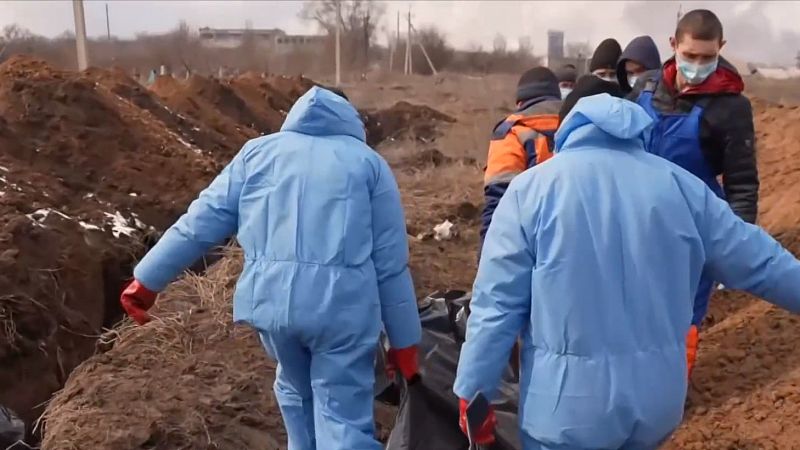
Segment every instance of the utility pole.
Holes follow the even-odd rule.
[[[335,47],[335,85],[340,87],[341,81],[341,72],[340,68],[341,62],[341,51],[340,47],[341,33],[341,0],[337,0],[336,3],[337,12],[336,17],[336,24]]]
[[[430,68],[433,75],[435,76],[439,75],[423,44],[421,40],[417,38],[416,42],[423,54]],[[414,35],[418,37],[418,32],[412,25],[412,29],[414,33]]]
[[[110,26],[109,12],[108,3],[106,3],[105,6],[106,17],[107,27],[107,38],[110,42],[111,39]]]
[[[86,38],[86,33],[83,4],[83,0],[73,0],[73,6],[75,25],[78,69],[82,71],[88,68],[88,56]]]
[[[392,72],[393,68],[393,61],[399,44],[400,28],[400,13],[399,8],[396,15],[397,17],[397,23],[396,36],[391,45],[390,46],[389,72]]]
[[[409,5],[407,20],[407,31],[406,54],[406,69],[405,74],[409,75],[413,73],[413,68],[412,57],[411,50],[412,52],[411,41],[412,38],[411,33],[411,6]]]

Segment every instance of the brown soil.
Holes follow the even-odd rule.
[[[274,367],[263,354],[258,356],[258,339],[252,331],[233,325],[228,297],[241,267],[239,257],[231,257],[216,265],[203,277],[189,277],[173,285],[161,298],[154,322],[145,327],[137,327],[128,323],[117,330],[113,348],[87,361],[70,377],[71,381],[49,407],[47,427],[43,447],[56,449],[128,449],[143,448],[166,449],[280,449],[285,439],[280,414],[272,394]],[[103,432],[96,430],[100,422]]]
[[[262,134],[268,134],[278,131],[295,100],[314,85],[313,81],[300,77],[263,76],[253,73],[247,73],[231,80],[231,87],[236,93],[258,117],[262,126],[258,131]]]
[[[40,405],[59,387],[74,367],[93,352],[95,335],[119,315],[116,297],[124,279],[128,277],[133,255],[141,253],[143,236],[153,227],[161,230],[178,216],[185,206],[215,171],[216,164],[151,118],[149,114],[127,102],[88,75],[57,71],[38,60],[14,57],[0,66],[0,209],[0,319],[4,331],[0,346],[0,403],[17,411],[28,424],[42,412]],[[114,230],[113,217],[117,214],[130,225],[129,237]]]
[[[441,135],[440,127],[441,123],[454,123],[456,119],[424,105],[415,105],[404,101],[400,101],[390,108],[377,111],[370,111],[362,112],[367,130],[367,140],[370,145],[377,145],[387,140],[394,140],[404,137],[409,137],[424,143],[432,142]]]

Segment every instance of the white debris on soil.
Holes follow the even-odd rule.
[[[136,228],[130,226],[128,220],[123,217],[121,213],[117,211],[115,214],[105,213],[103,214],[110,219],[111,219],[112,233],[115,238],[118,238],[122,235],[129,236],[136,231]]]
[[[99,227],[83,221],[79,221],[79,225],[83,228],[87,230],[98,231],[104,231]]]
[[[193,126],[192,131],[195,131],[198,132],[202,130],[198,127],[194,127]]]
[[[83,196],[83,199],[90,199],[94,197],[96,195],[93,193],[88,193]]]
[[[130,197],[138,197],[138,194],[134,192],[132,192],[128,194]]]
[[[9,169],[8,168],[4,166],[0,166],[0,171],[7,172],[9,172]]]
[[[438,241],[449,240],[453,238],[455,234],[453,228],[454,224],[448,220],[447,220],[433,227],[434,235],[434,239]]]
[[[5,191],[0,191],[0,197],[6,196],[4,195],[6,194]]]
[[[74,220],[69,216],[54,209],[46,208],[36,210],[32,213],[25,215],[30,220],[36,225],[44,227],[43,223],[45,222],[51,213],[55,214],[67,220]]]
[[[0,182],[2,182],[7,185],[11,188],[18,192],[23,192],[23,191],[17,184],[9,182],[5,177],[1,176],[0,177]]]

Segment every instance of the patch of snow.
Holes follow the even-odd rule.
[[[32,213],[26,215],[27,218],[32,221],[35,225],[42,226],[51,213],[55,214],[67,220],[72,220],[72,218],[56,210],[45,208],[37,210]]]
[[[83,196],[83,199],[90,199],[96,196],[95,195],[94,193],[88,193]]]
[[[186,117],[179,113],[176,113],[177,117],[184,120],[189,120]]]
[[[181,143],[186,147],[188,148],[192,148],[192,145],[179,136],[176,135],[177,140]]]
[[[83,228],[87,230],[91,230],[102,231],[102,228],[99,227],[88,223],[83,221],[79,221],[79,225]]]
[[[9,172],[9,169],[3,166],[0,166],[0,171],[7,172]]]
[[[110,219],[111,219],[112,233],[115,238],[118,238],[122,235],[129,236],[137,230],[129,225],[128,220],[123,217],[120,212],[116,211],[115,214],[107,213],[103,214]]]
[[[138,195],[137,193],[133,192],[129,193],[129,196],[132,197],[137,197]]]
[[[2,182],[7,185],[14,190],[18,192],[23,192],[23,191],[19,186],[14,183],[9,182],[5,177],[1,176],[0,177],[0,182]]]
[[[192,130],[198,132],[202,130],[198,127],[193,127]]]

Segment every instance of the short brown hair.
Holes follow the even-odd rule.
[[[723,39],[723,26],[719,19],[714,13],[709,10],[703,9],[696,9],[685,14],[678,22],[675,33],[675,40],[680,41],[686,33],[695,39],[704,40],[717,40],[721,42]]]

